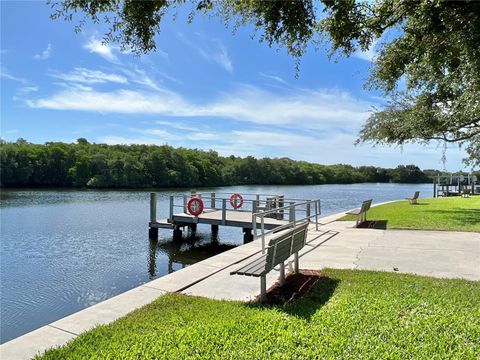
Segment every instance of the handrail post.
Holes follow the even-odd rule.
[[[150,222],[152,223],[156,222],[157,218],[157,193],[153,193],[153,191],[150,195]]]
[[[261,213],[261,225],[262,243],[262,254],[265,254],[265,232],[264,221],[264,217]]]
[[[257,208],[257,204],[256,201],[253,201],[252,199],[252,214],[256,213],[257,211],[256,212]]]
[[[187,195],[183,195],[183,201],[184,213],[187,213]]]
[[[295,224],[295,211],[294,202],[290,202],[289,205],[289,222],[293,222],[294,226]]]
[[[255,199],[256,203],[256,207],[260,206],[260,196],[258,193],[256,196],[256,201]]]
[[[174,205],[174,196],[170,196],[170,208],[169,215],[170,213],[169,220],[171,222],[173,222]]]
[[[310,223],[311,207],[311,200],[307,200],[306,208],[306,212],[307,222]]]
[[[316,231],[318,231],[318,212],[319,204],[317,199],[315,202],[315,217]]]
[[[216,203],[216,198],[215,200],[216,195],[213,191],[211,194],[211,208],[214,209],[215,209]]]
[[[222,225],[225,225],[226,223],[226,199],[222,199]]]

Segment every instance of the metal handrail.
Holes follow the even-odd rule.
[[[315,217],[315,224],[317,232],[319,223],[318,220],[321,213],[321,206],[320,199],[316,200],[309,200],[298,203],[292,203],[286,206],[252,214],[252,219],[254,240],[261,237],[262,241],[262,253],[265,253],[265,235],[283,230],[289,228],[294,227],[297,223],[306,221],[311,223],[311,219]],[[264,218],[270,214],[276,214],[280,211],[284,211],[288,209],[289,217],[288,223],[281,225],[270,230],[265,231],[265,225]],[[307,216],[297,219],[296,214],[297,211],[305,211]],[[260,228],[261,232],[259,236],[257,233],[257,218],[260,218]],[[306,205],[306,209],[297,209],[295,208]],[[312,203],[314,206],[314,212],[312,215]]]

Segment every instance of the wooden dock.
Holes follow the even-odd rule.
[[[190,194],[170,197],[170,213],[168,218],[158,219],[156,211],[157,194],[151,192],[149,234],[151,239],[158,239],[158,229],[168,229],[173,230],[173,240],[180,240],[182,236],[182,231],[186,226],[195,233],[197,224],[211,225],[212,233],[217,233],[220,226],[224,226],[242,228],[244,233],[244,242],[252,241],[257,234],[257,230],[264,232],[286,227],[298,220],[315,217],[317,220],[320,213],[320,200],[287,199],[281,195],[244,194],[243,196],[238,194],[220,194],[214,193],[204,194],[192,192]],[[202,203],[202,211],[197,215],[192,214],[189,205],[191,198]],[[208,204],[208,207],[203,208],[203,204]]]

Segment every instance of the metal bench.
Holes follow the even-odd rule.
[[[419,197],[420,192],[418,191],[417,191],[413,194],[415,195],[411,198],[405,198],[406,201],[407,199],[410,203],[411,204],[417,204],[417,201]]]
[[[303,248],[306,242],[308,223],[307,221],[290,229],[284,230],[274,234],[272,239],[269,242],[265,253],[257,257],[250,262],[231,272],[230,275],[243,275],[256,277],[260,277],[261,297],[263,303],[266,299],[266,276],[276,265],[280,265],[280,284],[283,285],[285,280],[285,261],[292,255],[294,255],[294,272],[297,273],[299,269],[299,262],[298,251]]]
[[[372,199],[364,201],[363,202],[360,208],[347,212],[346,214],[356,215],[357,216],[356,223],[356,227],[357,227],[366,220],[366,216],[367,212],[370,208],[371,207]]]

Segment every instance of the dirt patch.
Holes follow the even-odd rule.
[[[271,287],[267,290],[267,304],[276,305],[284,305],[290,302],[298,299],[305,295],[314,285],[323,280],[323,281],[328,279],[327,277],[322,275],[319,271],[313,270],[300,270],[299,274],[291,274],[286,277],[285,284],[281,287],[279,280]],[[260,301],[260,297],[257,297],[256,301]]]

